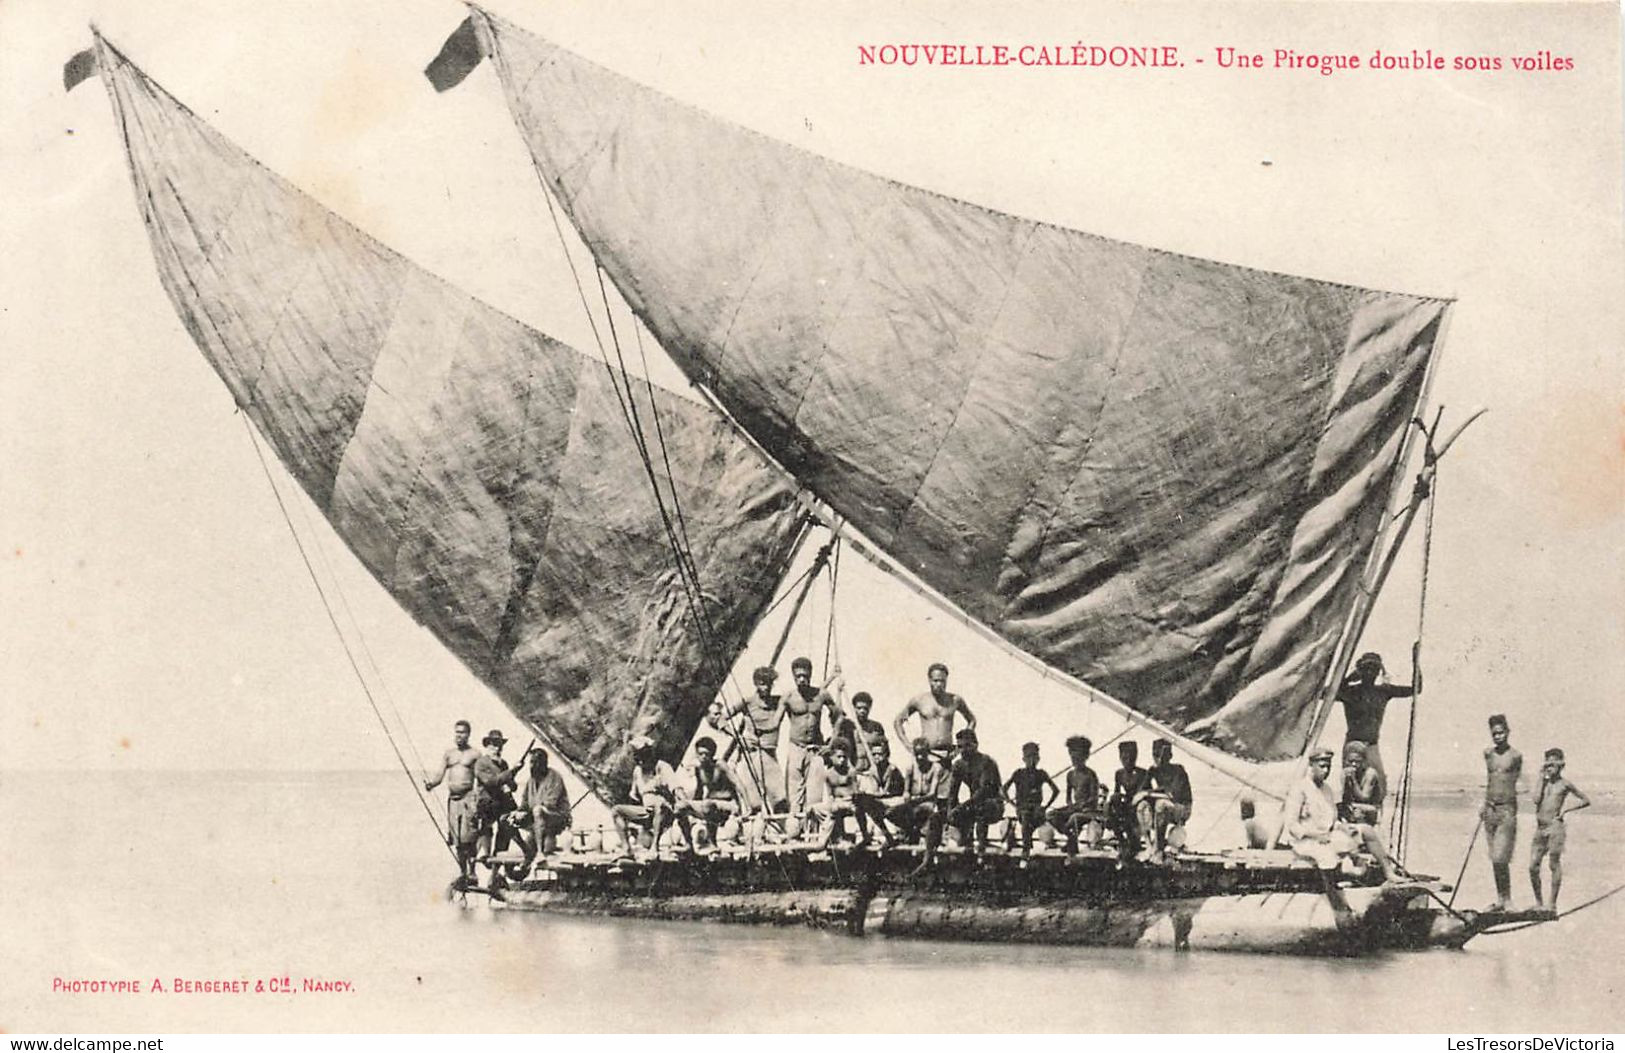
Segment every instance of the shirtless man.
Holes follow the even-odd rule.
[[[904,773],[890,762],[889,741],[883,736],[870,746],[873,762],[869,768],[860,771],[854,801],[863,843],[868,843],[867,824],[872,821],[881,835],[883,849],[891,847],[894,840],[886,824],[886,817],[906,799],[906,782]]]
[[[1149,771],[1152,792],[1137,805],[1136,814],[1139,827],[1152,838],[1154,847],[1152,861],[1158,863],[1165,862],[1171,833],[1182,828],[1190,818],[1193,802],[1192,786],[1186,769],[1172,760],[1173,753],[1171,741],[1159,737],[1152,745],[1153,766]]]
[[[884,726],[878,721],[871,719],[873,700],[869,692],[861,691],[853,695],[851,703],[856,720],[844,719],[840,721],[838,735],[846,739],[852,748],[853,761],[858,770],[867,771],[871,760],[871,754],[876,753],[881,746],[890,749]]]
[[[866,815],[857,809],[854,799],[857,791],[857,771],[851,766],[847,743],[842,739],[838,739],[830,746],[828,763],[822,767],[821,778],[825,785],[822,798],[815,807],[815,811],[825,822],[825,830],[817,848],[826,849],[844,831],[846,817],[855,816],[866,843],[868,839]]]
[[[1080,834],[1087,829],[1089,845],[1093,846],[1099,841],[1101,833],[1099,801],[1100,783],[1097,774],[1087,765],[1093,745],[1087,736],[1075,735],[1068,738],[1065,743],[1071,765],[1066,775],[1066,798],[1064,806],[1050,809],[1048,820],[1053,827],[1066,835],[1066,853],[1074,855],[1078,852]]]
[[[643,735],[636,735],[628,743],[634,761],[627,802],[615,805],[611,809],[612,820],[622,841],[624,856],[629,859],[634,857],[631,827],[635,825],[650,829],[652,838],[652,851],[658,855],[660,838],[673,813],[676,794],[676,775],[669,763],[656,758],[653,740]]]
[[[1562,881],[1561,860],[1566,838],[1566,830],[1563,817],[1566,813],[1580,810],[1591,805],[1589,798],[1562,775],[1565,759],[1561,748],[1552,748],[1545,751],[1541,782],[1536,791],[1537,829],[1532,841],[1529,873],[1537,909],[1555,912]],[[1540,866],[1543,858],[1548,858],[1551,877],[1551,897],[1549,902],[1543,898]],[[1579,802],[1572,807],[1564,807],[1569,795]]]
[[[789,738],[785,767],[786,789],[789,810],[796,815],[807,811],[810,788],[814,790],[812,797],[819,800],[822,796],[821,779],[822,762],[819,756],[825,743],[822,722],[822,714],[828,711],[832,730],[838,725],[840,717],[835,701],[827,690],[812,686],[812,662],[803,656],[792,661],[791,669],[796,690],[784,699],[784,712],[788,718]]]
[[[929,691],[911,698],[895,719],[893,727],[899,739],[906,742],[911,740],[905,726],[906,720],[912,713],[920,717],[921,736],[939,756],[946,757],[952,749],[954,742],[953,724],[956,714],[963,714],[968,731],[976,728],[976,718],[962,697],[947,691],[948,667],[939,662],[930,665],[928,669]]]
[[[1022,746],[1022,766],[1015,769],[1004,785],[1005,799],[1015,806],[1021,831],[1023,859],[1031,856],[1034,831],[1046,822],[1049,807],[1061,793],[1047,771],[1038,766],[1040,758],[1040,746],[1035,742],[1028,742]]]
[[[1493,745],[1485,749],[1486,779],[1485,798],[1481,814],[1495,882],[1497,898],[1487,912],[1507,911],[1511,898],[1510,863],[1513,854],[1516,834],[1517,784],[1522,768],[1522,754],[1509,745],[1510,728],[1504,715],[1496,714],[1487,719]]]
[[[753,674],[755,696],[740,701],[725,710],[725,716],[743,713],[747,719],[739,726],[741,755],[739,783],[753,807],[764,803],[769,812],[779,813],[784,810],[784,777],[777,760],[779,732],[786,710],[771,689],[778,675],[770,666],[756,668]]]
[[[1369,652],[1360,656],[1353,670],[1339,687],[1336,697],[1344,706],[1346,728],[1345,743],[1357,741],[1366,744],[1366,758],[1386,787],[1386,775],[1378,747],[1381,727],[1387,703],[1393,698],[1412,697],[1420,687],[1421,679],[1418,671],[1415,685],[1387,683],[1384,677],[1384,664],[1380,654]]]
[[[925,857],[916,872],[922,871],[933,863],[945,816],[945,798],[949,782],[948,768],[937,760],[929,743],[922,736],[912,742],[914,764],[906,774],[904,799],[888,811],[886,818],[900,828],[909,841],[916,839],[923,827],[925,831]]]
[[[460,871],[459,882],[468,882],[473,879],[478,831],[476,812],[479,796],[474,792],[475,784],[473,764],[482,754],[470,745],[471,725],[467,720],[458,720],[454,726],[454,747],[444,751],[441,770],[433,776],[426,776],[422,782],[426,791],[431,791],[444,780],[448,788],[446,840],[455,852]]]
[[[990,757],[980,752],[977,735],[970,727],[956,733],[957,754],[952,764],[945,800],[948,811],[945,821],[957,828],[959,846],[972,845],[975,856],[981,858],[986,852],[989,824],[1002,818],[1004,805],[1003,782],[997,763]],[[957,798],[961,785],[968,789],[968,797],[962,802]]]
[[[1127,861],[1139,853],[1143,836],[1147,831],[1141,828],[1138,816],[1140,799],[1151,788],[1150,773],[1137,765],[1138,745],[1133,739],[1118,743],[1120,767],[1115,774],[1113,792],[1108,802],[1108,820],[1118,839],[1118,853],[1121,861]]]
[[[697,848],[690,820],[697,819],[705,825],[708,845],[716,846],[719,827],[730,818],[739,814],[738,790],[726,767],[716,761],[717,743],[710,736],[702,736],[693,744],[696,758],[692,771],[693,778],[686,796],[678,794],[673,809],[677,825],[691,850]]]
[[[1343,789],[1339,812],[1340,818],[1348,822],[1374,824],[1379,821],[1384,797],[1382,781],[1376,769],[1369,764],[1369,750],[1365,743],[1357,741],[1346,741],[1343,748]]]

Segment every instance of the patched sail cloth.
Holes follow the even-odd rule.
[[[538,169],[620,290],[683,368],[786,468],[899,562],[1016,647],[1196,739],[1253,761],[1299,754],[1378,527],[1447,303],[1263,272],[1161,252],[989,211],[844,167],[716,119],[629,81],[495,17],[474,16]]]
[[[648,732],[668,757],[678,757],[770,597],[804,528],[789,486],[709,409],[661,391],[656,397],[675,481],[653,453],[664,496],[676,483],[712,630],[703,642],[690,616],[658,509],[604,367],[455,289],[369,238],[245,155],[103,43],[98,54],[125,136],[138,199],[164,285],[199,347],[287,466],[356,554],[400,602],[602,791],[624,780],[623,732]],[[645,423],[652,408],[639,390]]]

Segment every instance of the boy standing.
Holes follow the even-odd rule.
[[[1037,742],[1027,742],[1022,747],[1023,766],[1015,770],[1003,786],[1004,796],[1015,806],[1021,830],[1024,857],[1030,857],[1034,830],[1045,822],[1047,808],[1059,795],[1059,790],[1048,773],[1038,766],[1040,751]],[[1047,786],[1048,794],[1043,793]]]
[[[1537,828],[1532,841],[1529,872],[1537,909],[1555,912],[1562,881],[1561,862],[1566,836],[1563,817],[1566,813],[1580,810],[1591,805],[1590,799],[1563,775],[1565,760],[1563,751],[1558,747],[1545,751],[1541,781],[1535,792]],[[1543,858],[1548,858],[1551,877],[1551,898],[1548,904],[1543,898],[1540,865]],[[1565,808],[1566,799],[1571,796],[1579,803]]]

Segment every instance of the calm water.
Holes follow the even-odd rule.
[[[1476,941],[1467,951],[1414,953],[1354,961],[888,941],[793,930],[557,918],[458,908],[441,900],[450,861],[399,775],[29,775],[0,779],[0,1028],[6,1031],[373,1030],[645,1030],[1528,1031],[1617,1029],[1625,969],[1625,893],[1557,925]],[[1625,811],[1616,792],[1570,822],[1568,904],[1573,906],[1625,880]],[[52,993],[52,978],[260,978],[285,976],[350,981],[353,993],[134,995]],[[1473,824],[1473,794],[1438,787],[1418,809],[1412,865],[1453,875]],[[1462,903],[1479,906],[1490,898],[1489,869],[1479,853],[1464,884]],[[1524,829],[1515,866],[1518,894],[1527,903]]]

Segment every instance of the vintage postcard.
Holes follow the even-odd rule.
[[[0,1028],[12,1033],[363,1032],[980,1032],[1593,1034],[1611,1028],[1622,958],[1625,427],[1620,8],[1608,3],[536,3],[25,0],[0,6],[0,577],[6,593],[0,723]]]

